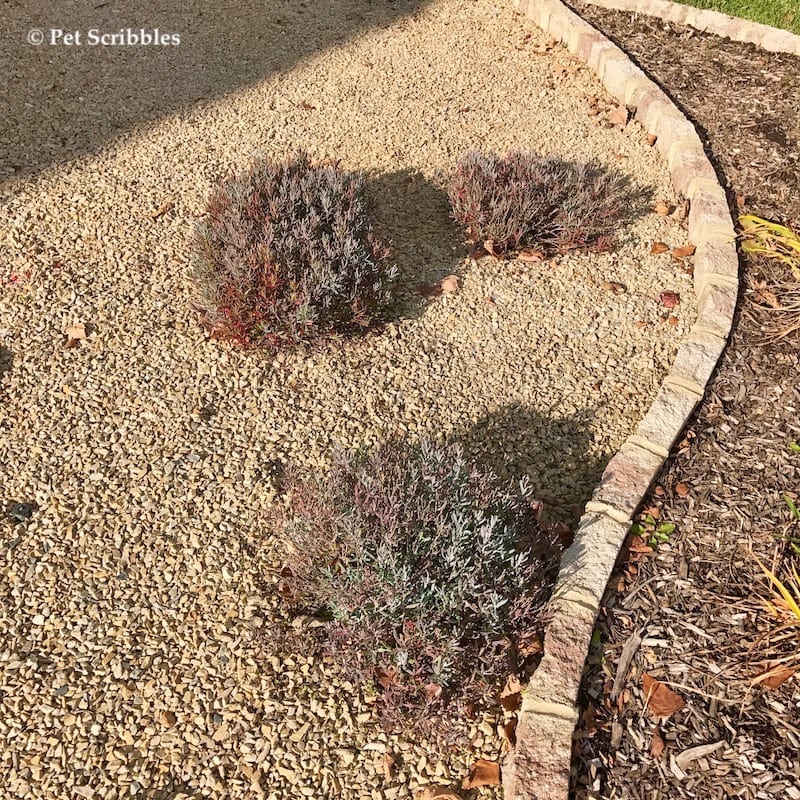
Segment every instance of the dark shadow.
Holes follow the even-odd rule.
[[[376,233],[391,246],[391,261],[397,265],[398,275],[395,300],[386,316],[388,320],[417,317],[436,294],[439,282],[448,275],[455,274],[463,278],[465,249],[462,234],[451,218],[448,198],[444,189],[413,170],[401,170],[396,172],[370,175],[368,179],[368,193],[373,205]]]
[[[73,3],[66,6],[38,0],[24,3],[8,0],[2,4],[3,25],[0,34],[0,181],[41,171],[47,167],[100,149],[125,133],[144,128],[169,115],[215,99],[289,69],[318,52],[334,46],[371,28],[386,26],[424,6],[428,0],[321,0],[312,4],[306,0],[241,0],[231,3],[196,0],[167,4],[148,1],[121,6],[116,2]],[[160,46],[90,46],[89,32],[117,33],[122,29],[153,31],[157,27],[161,35],[179,35],[180,44]],[[81,33],[81,45],[50,44],[52,29]],[[27,41],[31,31],[40,30],[46,41],[37,46]]]
[[[502,479],[510,480],[528,479],[532,487],[534,498],[544,503],[544,520],[551,522],[560,522],[574,527],[602,474],[606,460],[592,453],[593,436],[589,427],[594,414],[589,408],[567,417],[550,417],[514,403],[482,418],[464,434],[454,436],[450,441],[460,443],[470,460],[490,466]]]
[[[6,372],[8,372],[12,369],[13,363],[13,353],[5,347],[0,344],[0,381],[2,380]]]

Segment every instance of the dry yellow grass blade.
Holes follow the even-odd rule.
[[[764,255],[766,257],[777,259],[789,266],[795,279],[800,281],[800,236],[787,226],[772,222],[753,215],[743,215],[738,218],[741,229],[742,250],[748,253]]]
[[[785,616],[790,615],[794,617],[791,624],[800,624],[800,577],[796,569],[792,566],[793,581],[787,581],[788,585],[782,581],[755,556],[754,556],[771,583],[782,598],[773,602],[766,601],[766,606],[778,616]]]

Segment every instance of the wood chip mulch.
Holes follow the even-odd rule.
[[[651,517],[641,538],[631,537],[612,580],[592,646],[582,691],[583,714],[574,745],[572,795],[576,800],[626,798],[800,798],[800,667],[795,675],[792,659],[800,652],[800,628],[781,631],[764,603],[775,596],[757,560],[783,574],[800,560],[790,541],[800,542],[800,525],[785,498],[797,502],[800,485],[800,407],[800,331],[774,342],[774,300],[785,296],[791,278],[773,261],[743,256],[740,308],[730,342],[699,410],[642,506]],[[664,88],[697,126],[728,191],[733,214],[748,212],[800,228],[800,119],[797,90],[800,59],[725,40],[643,16],[604,10],[578,2],[576,10],[617,42]],[[676,526],[654,550],[647,545],[652,531],[669,522]],[[755,680],[777,664],[782,667],[771,680]]]

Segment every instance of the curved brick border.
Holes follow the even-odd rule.
[[[694,279],[699,315],[647,414],[606,468],[578,526],[574,542],[564,554],[552,600],[552,618],[545,635],[543,658],[525,693],[517,728],[517,743],[502,769],[506,800],[566,800],[568,793],[572,737],[578,717],[576,702],[587,652],[603,593],[635,511],[702,396],[730,332],[738,294],[738,264],[734,228],[724,193],[693,126],[671,101],[616,45],[558,0],[513,0],[516,7],[557,40],[561,41],[597,73],[610,95],[635,110],[636,117],[648,132],[657,136],[655,145],[668,163],[675,188],[690,200],[689,239],[696,246]]]
[[[657,17],[671,23],[688,25],[697,29],[736,41],[753,43],[769,51],[787,53],[800,56],[800,36],[788,31],[735,17],[711,10],[699,9],[668,0],[585,0],[586,3],[609,9],[634,12]]]

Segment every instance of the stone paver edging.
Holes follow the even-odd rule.
[[[697,322],[678,352],[672,368],[644,419],[608,464],[578,526],[574,542],[564,553],[551,604],[552,616],[545,635],[543,658],[524,695],[517,728],[517,744],[504,765],[503,780],[506,800],[566,800],[568,794],[572,737],[578,718],[576,703],[587,651],[604,591],[635,511],[702,396],[730,333],[738,292],[738,262],[734,227],[724,193],[695,129],[664,92],[630,61],[627,54],[559,0],[513,0],[515,7],[584,61],[597,73],[609,93],[630,108],[646,130],[657,137],[655,145],[668,163],[675,188],[691,202],[688,220],[690,241],[696,246],[694,279],[698,308]]]
[[[699,9],[669,0],[585,0],[585,2],[604,8],[622,11],[628,11],[656,17],[668,22],[687,25],[702,31],[707,32],[736,41],[753,43],[768,51],[787,53],[800,56],[800,36],[789,31],[732,16],[712,10]]]

